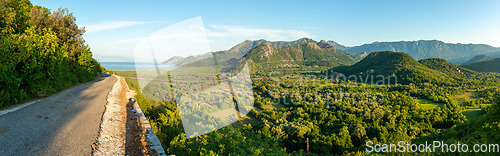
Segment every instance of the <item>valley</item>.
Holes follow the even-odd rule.
[[[158,1],[150,2],[128,1],[96,1],[0,0],[0,155],[210,155],[276,155],[280,156],[369,155],[499,155],[500,147],[500,44],[498,36],[500,1],[337,1],[306,2],[302,1]]]
[[[247,154],[270,154],[289,155],[304,154],[306,145],[303,140],[309,139],[311,150],[320,155],[341,154],[364,154],[364,141],[391,142],[402,140],[418,142],[430,137],[436,137],[460,130],[461,125],[487,123],[486,118],[492,117],[491,110],[499,105],[496,99],[500,98],[500,73],[487,73],[479,72],[435,58],[416,60],[407,53],[386,51],[372,52],[359,59],[360,55],[336,49],[332,46],[319,46],[326,41],[317,42],[311,41],[305,44],[297,44],[282,48],[278,48],[265,43],[258,45],[239,58],[223,57],[212,58],[208,57],[190,65],[176,69],[185,74],[206,71],[211,59],[216,61],[216,75],[227,74],[238,76],[238,72],[244,69],[244,65],[248,64],[254,101],[253,106],[247,114],[240,117],[223,115],[231,112],[229,107],[215,107],[205,103],[199,110],[205,110],[210,113],[203,115],[203,123],[213,121],[215,125],[229,121],[234,123],[219,129],[205,131],[205,135],[196,136],[193,140],[186,133],[186,126],[181,126],[185,121],[185,115],[179,114],[180,110],[178,101],[167,100],[157,101],[140,94],[136,98],[145,112],[156,133],[169,152],[184,155],[214,151],[224,154],[233,154],[243,152]],[[127,81],[132,89],[138,89],[139,84],[134,71],[116,71],[117,75],[128,76]],[[371,77],[380,78],[384,83],[368,83],[363,79]],[[440,140],[450,140],[468,138],[468,134],[461,136],[445,137]],[[242,142],[238,141],[243,135],[246,141]],[[223,84],[223,80],[211,85]],[[206,99],[214,99],[210,96],[202,96]],[[148,72],[137,72],[138,76]],[[210,142],[210,144],[201,144],[197,142]],[[244,111],[236,109],[236,114]],[[465,143],[475,143],[471,139]],[[210,92],[219,95],[226,93]],[[175,70],[169,72],[174,76]],[[231,91],[228,89],[215,89],[220,90]],[[221,145],[226,148],[220,150]],[[233,99],[238,97],[233,94]],[[248,150],[247,146],[253,147]]]

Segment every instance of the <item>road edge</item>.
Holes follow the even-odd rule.
[[[125,89],[126,89],[128,93],[127,98],[132,100],[134,102],[132,112],[134,112],[134,114],[138,119],[139,125],[142,129],[144,133],[145,134],[141,135],[141,140],[143,140],[147,143],[146,148],[156,154],[161,155],[166,155],[166,153],[160,141],[152,129],[152,128],[148,121],[143,112],[140,108],[138,103],[135,99],[134,97],[136,93],[135,92],[135,91],[129,89],[128,85],[125,80]]]
[[[106,98],[107,103],[106,103],[99,128],[98,135],[95,142],[92,146],[92,155],[125,155],[125,137],[126,123],[125,125],[126,117],[126,109],[121,100],[120,102],[120,95],[123,91],[124,87],[121,83],[121,77],[115,75],[111,75],[116,78],[116,80],[111,90],[108,94]]]

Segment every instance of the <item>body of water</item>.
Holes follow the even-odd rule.
[[[152,70],[156,70],[155,64],[152,62],[107,62],[100,62],[101,66],[109,70]],[[159,63],[157,67],[161,70],[169,70],[178,68],[175,65],[171,64],[163,64]]]

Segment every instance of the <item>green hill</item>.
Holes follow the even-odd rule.
[[[335,47],[319,43],[319,45],[313,42],[311,42],[307,44],[299,44],[288,47],[283,49],[271,46],[270,44],[263,44],[258,46],[244,56],[248,60],[250,60],[256,64],[262,67],[287,67],[310,66],[328,66],[328,67],[344,65],[349,65],[355,63],[355,60],[341,51],[336,49]],[[321,45],[322,47],[318,46]]]
[[[443,59],[439,58],[429,58],[431,59],[427,59],[419,60],[418,62],[427,67],[434,70],[439,71],[446,74],[447,75],[456,79],[460,79],[467,78],[473,75],[477,74],[477,72],[470,70],[466,68],[455,65],[450,63]]]
[[[421,64],[412,58],[409,54],[401,52],[381,51],[383,52],[374,52],[365,57],[364,59],[357,63],[351,66],[344,66],[333,68],[327,71],[329,73],[341,73],[346,76],[352,76],[350,75],[365,77],[364,75],[371,75],[376,76],[381,75],[387,77],[394,75],[397,77],[397,82],[401,84],[418,83],[430,83],[443,84],[447,85],[451,84],[454,80],[445,74],[441,72],[433,70]]]
[[[475,56],[466,62],[461,65],[466,65],[478,62],[485,61],[493,60],[495,58],[487,55],[478,55],[476,56]]]
[[[495,58],[495,59],[487,61],[482,61],[474,63],[467,65],[463,65],[463,67],[476,71],[481,72],[500,72],[500,58]]]

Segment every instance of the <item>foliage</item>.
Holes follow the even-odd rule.
[[[47,96],[61,90],[69,87],[78,83],[91,80],[99,74],[101,70],[100,65],[93,58],[89,48],[81,37],[84,31],[74,24],[75,18],[70,14],[60,14],[65,11],[52,12],[52,15],[48,9],[38,6],[32,6],[29,1],[5,0],[1,0],[0,13],[1,34],[0,45],[0,108],[6,107],[29,99]],[[78,33],[66,33],[64,32],[79,31]],[[61,23],[70,24],[65,25]]]
[[[425,66],[426,66],[431,69],[439,71],[455,79],[463,80],[476,74],[477,74],[477,72],[452,64],[443,59],[437,58],[432,58],[428,59],[424,59],[417,61],[420,63]]]
[[[494,57],[486,55],[479,55],[475,56],[466,62],[461,65],[466,65],[478,62],[485,61],[493,60],[494,58]]]
[[[498,118],[500,111],[500,97],[489,109],[487,113],[483,115],[478,119],[469,121],[463,124],[460,124],[446,131],[423,137],[414,140],[413,142],[422,143],[428,140],[441,140],[446,143],[457,143],[458,141],[463,144],[470,144],[468,145],[477,144],[497,144],[500,140],[500,136],[496,134],[500,131],[500,118]]]
[[[188,140],[184,134],[178,135],[170,144],[168,151],[177,155],[295,155],[302,152],[300,150],[294,154],[287,153],[285,148],[281,147],[279,143],[275,139],[267,137],[263,137],[254,131],[250,125],[245,125],[238,129],[233,128],[229,126],[211,133]]]

